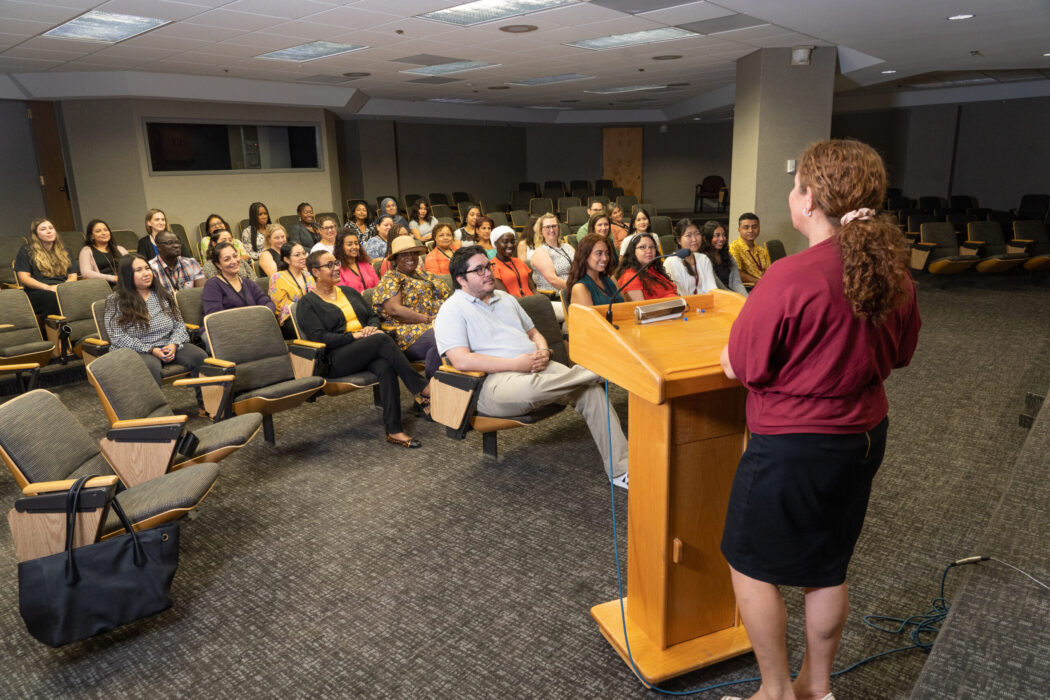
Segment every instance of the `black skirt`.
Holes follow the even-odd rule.
[[[817,434],[752,435],[739,464],[732,487],[721,548],[730,566],[748,577],[774,584],[807,587],[837,586],[843,583],[852,553],[864,521],[872,480],[884,456],[888,419],[884,419],[873,429],[863,433],[841,435]]]

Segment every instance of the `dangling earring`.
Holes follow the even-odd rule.
[[[809,217],[811,217],[812,213],[812,209],[804,209],[803,212],[804,216]]]

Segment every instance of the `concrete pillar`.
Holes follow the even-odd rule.
[[[795,160],[808,143],[830,137],[832,108],[837,52],[834,47],[821,47],[812,51],[810,66],[792,66],[790,48],[762,49],[737,60],[729,231],[730,241],[739,237],[736,232],[738,215],[749,211],[757,214],[761,222],[760,244],[771,238],[780,238],[789,254],[807,247],[808,243],[791,225],[787,197],[793,185],[793,175],[787,172],[787,160]]]

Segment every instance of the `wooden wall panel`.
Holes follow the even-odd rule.
[[[625,195],[632,195],[642,201],[642,183],[643,131],[642,127],[605,127],[603,131],[603,178],[613,180],[616,186],[622,187]]]

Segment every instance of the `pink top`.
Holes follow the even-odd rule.
[[[729,359],[733,370],[748,390],[747,421],[752,433],[769,435],[795,433],[846,434],[864,432],[876,426],[887,415],[888,407],[883,382],[893,369],[908,365],[916,347],[921,323],[913,285],[909,278],[907,302],[892,312],[879,328],[855,316],[844,295],[841,253],[836,237],[788,257],[770,267],[751,293],[729,333]]]
[[[363,292],[367,289],[375,287],[379,283],[379,278],[374,268],[371,263],[358,262],[357,267],[361,274],[359,275],[349,268],[341,267],[340,272],[340,284],[346,286],[352,287],[359,292]]]

